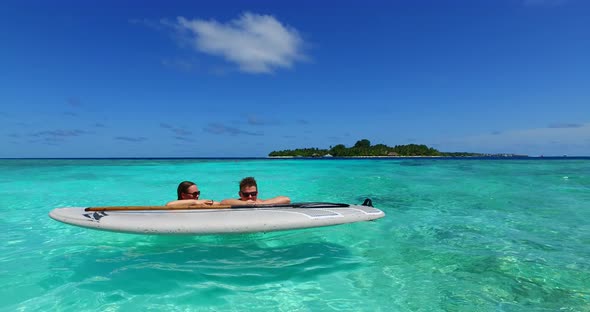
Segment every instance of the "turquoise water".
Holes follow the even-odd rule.
[[[472,159],[248,160],[0,160],[0,310],[5,311],[158,311],[590,311],[590,160],[476,160]],[[96,231],[60,224],[46,216],[51,209],[64,206],[157,205],[174,199],[177,183],[186,179],[198,182],[203,198],[220,199],[237,196],[237,182],[248,174],[257,177],[261,198],[287,194],[294,202],[321,201],[360,203],[367,196],[388,215],[379,221],[293,231],[239,235],[179,236],[147,236]]]

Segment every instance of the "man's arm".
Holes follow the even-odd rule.
[[[283,196],[278,196],[273,198],[265,200],[262,200],[262,204],[289,204],[291,201],[289,197]]]
[[[222,206],[223,205],[240,205],[255,204],[255,202],[251,201],[243,201],[239,199],[225,199],[221,201]]]
[[[269,205],[276,204],[288,204],[291,202],[289,197],[283,196],[277,196],[277,197],[269,199],[264,200],[258,199],[255,201],[250,201],[252,200],[245,201],[238,199],[225,199],[221,201],[222,206],[223,205],[254,205],[265,204]]]

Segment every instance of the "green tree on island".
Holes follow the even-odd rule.
[[[356,142],[353,147],[347,148],[344,144],[339,144],[328,149],[310,148],[300,148],[292,150],[273,151],[268,155],[271,157],[323,157],[329,155],[336,157],[363,157],[404,156],[482,156],[482,154],[474,153],[447,153],[441,152],[435,149],[422,144],[397,145],[392,147],[382,144],[372,145],[368,139],[363,139]]]

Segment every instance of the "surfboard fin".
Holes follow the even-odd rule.
[[[366,198],[362,205],[363,206],[373,207],[372,200],[370,198]]]

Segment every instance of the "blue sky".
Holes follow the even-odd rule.
[[[590,155],[590,0],[550,0],[290,1],[100,1],[101,6],[82,1],[11,1],[2,2],[0,13],[0,157],[218,157],[263,156],[274,150],[308,147],[326,148],[338,144],[350,146],[360,139],[368,139],[374,144],[425,144],[447,152],[459,151],[540,155]]]

